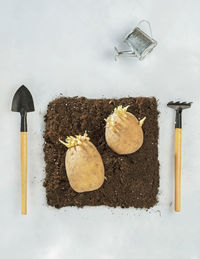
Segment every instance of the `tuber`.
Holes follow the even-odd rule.
[[[86,132],[83,136],[79,135],[67,137],[65,142],[59,139],[60,142],[65,145],[68,149],[66,153],[65,162],[66,172],[70,185],[74,191],[79,192],[77,193],[92,191],[100,188],[104,181],[104,166],[100,155],[95,146],[90,142],[90,138],[88,136]]]
[[[116,108],[115,108],[113,113],[106,119],[106,126],[105,135],[108,146],[115,152],[119,154],[130,154],[137,151],[142,145],[143,143],[143,133],[142,126],[146,117],[139,121],[138,120],[132,113],[128,112],[127,111],[127,110],[129,106],[124,107],[123,109],[122,105],[121,105]]]

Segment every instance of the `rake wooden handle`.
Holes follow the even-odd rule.
[[[26,215],[27,213],[27,132],[22,132],[20,133],[21,137],[21,214]]]
[[[180,212],[181,208],[181,147],[182,129],[180,128],[176,128],[175,131],[175,210],[176,212]]]

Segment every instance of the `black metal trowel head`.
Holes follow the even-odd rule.
[[[26,116],[28,112],[32,112],[35,110],[32,96],[29,90],[23,85],[16,91],[16,92],[13,98],[11,110],[14,112],[19,112],[21,116],[21,132],[27,132],[27,120]]]
[[[23,85],[16,91],[16,92],[13,98],[12,105],[11,111],[23,113],[32,112],[35,110],[34,107],[33,99],[31,94],[29,90]]]

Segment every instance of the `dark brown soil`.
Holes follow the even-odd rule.
[[[82,207],[86,205],[93,206],[105,205],[113,207],[119,206],[122,207],[150,208],[156,204],[159,185],[158,137],[159,132],[157,102],[155,98],[134,98],[108,99],[89,99],[82,97],[68,98],[62,97],[50,102],[45,118],[46,126],[44,136],[45,142],[44,147],[46,167],[46,177],[44,183],[46,190],[47,203],[52,206],[59,208],[66,206],[75,206]],[[82,134],[87,131],[91,141],[96,146],[102,157],[105,168],[105,173],[106,179],[102,187],[98,190],[85,193],[76,193],[70,186],[66,174],[64,161],[67,148],[58,141],[59,138],[65,140],[66,136],[73,135]],[[135,153],[128,155],[118,155],[111,150],[107,145],[105,139],[105,119],[114,109],[117,105],[130,105],[128,111],[132,113],[139,119],[146,116],[147,118],[143,126],[144,136],[144,142],[142,147]]]

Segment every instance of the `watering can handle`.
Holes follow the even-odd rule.
[[[141,20],[137,25],[138,28],[142,23],[146,23],[149,27],[149,32],[150,30],[151,37],[154,37],[152,35],[152,31],[151,26],[149,21],[145,20]]]

